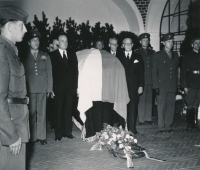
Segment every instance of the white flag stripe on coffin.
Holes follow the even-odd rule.
[[[96,49],[95,49],[91,51],[91,53],[87,56],[83,54],[89,50],[84,50],[84,51],[80,53],[84,55],[79,55],[79,52],[77,52],[77,55],[79,63],[79,75],[78,86],[79,98],[78,109],[80,112],[80,116],[83,122],[86,120],[85,113],[88,109],[92,107],[92,101],[102,101],[102,60],[101,53]]]

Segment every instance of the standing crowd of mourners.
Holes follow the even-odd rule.
[[[4,170],[17,169],[21,170],[25,169],[25,163],[26,143],[39,141],[42,145],[47,144],[46,129],[46,112],[48,112],[48,119],[52,128],[55,133],[55,141],[60,141],[64,137],[71,139],[75,138],[72,133],[72,115],[82,126],[84,125],[79,116],[77,108],[78,98],[77,90],[78,86],[78,60],[75,52],[68,48],[68,39],[65,33],[60,33],[52,42],[48,47],[49,53],[47,54],[39,50],[42,35],[37,31],[33,31],[29,33],[29,38],[27,43],[29,47],[25,55],[22,62],[18,56],[18,50],[15,44],[22,41],[24,35],[27,31],[24,25],[28,16],[26,12],[16,7],[10,6],[5,6],[0,8],[0,27],[1,31],[0,40],[0,155],[5,155],[0,157],[0,169]],[[108,102],[93,102],[93,107],[86,111],[86,120],[85,124],[88,131],[86,137],[91,137],[102,130],[102,123],[106,123],[112,126],[117,125],[128,129],[132,135],[140,134],[137,130],[137,118],[139,121],[139,125],[143,126],[147,124],[152,125],[156,123],[152,121],[152,107],[155,102],[152,95],[154,89],[156,93],[156,97],[158,112],[158,128],[161,133],[173,133],[172,128],[175,106],[175,100],[178,84],[178,68],[179,60],[178,53],[172,50],[173,46],[174,34],[170,33],[165,34],[160,38],[165,47],[160,51],[156,52],[150,48],[150,34],[144,33],[138,36],[142,48],[133,51],[134,44],[133,40],[129,37],[124,38],[122,44],[122,51],[118,47],[118,39],[114,37],[109,38],[109,51],[121,64],[124,68],[128,92],[130,100],[127,106],[127,120],[124,120],[113,108],[113,104]],[[186,116],[187,124],[187,131],[191,131],[195,128],[199,130],[197,118],[200,101],[200,56],[199,52],[200,44],[200,38],[196,38],[191,41],[192,51],[187,53],[184,58],[181,70],[181,86],[184,90],[186,95],[185,100],[188,108]],[[95,45],[95,49],[103,50],[104,46],[103,41],[98,40]],[[90,121],[94,121],[95,129],[90,129]],[[99,125],[99,120],[98,116],[102,116],[103,113],[103,121]]]

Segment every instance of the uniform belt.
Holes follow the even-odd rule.
[[[189,71],[190,73],[195,74],[200,74],[200,70],[192,70],[194,71]]]
[[[29,98],[28,97],[24,98],[18,98],[14,97],[12,98],[8,98],[7,100],[9,104],[29,104]]]

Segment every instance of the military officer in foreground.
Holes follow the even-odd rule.
[[[144,90],[140,97],[139,101],[138,110],[139,125],[144,125],[145,123],[150,124],[155,124],[152,120],[152,57],[155,52],[154,50],[148,49],[148,48],[150,41],[150,34],[148,33],[142,33],[144,34],[140,34],[139,37],[140,43],[142,47],[139,49],[135,50],[135,53],[139,54],[143,57],[144,65]]]
[[[195,128],[199,131],[200,130],[198,124],[198,109],[200,102],[200,55],[199,51],[200,47],[200,38],[196,38],[191,41],[191,45],[193,49],[184,56],[181,71],[181,87],[185,89],[184,90],[186,94],[186,98],[185,98],[187,105],[187,111],[186,115],[187,125],[187,131],[193,131],[191,130]],[[195,122],[196,120],[196,124]]]
[[[52,73],[52,68],[51,61],[49,55],[40,51],[39,50],[40,41],[41,35],[38,31],[33,31],[30,33],[30,37],[28,42],[30,49],[24,62],[23,63],[25,68],[25,72],[27,84],[27,89],[30,102],[29,106],[30,114],[30,139],[31,142],[35,142],[37,139],[42,145],[47,144],[46,137],[46,98],[52,91],[53,86]]]
[[[171,128],[173,121],[175,106],[175,92],[177,91],[178,77],[178,53],[173,51],[172,52],[174,35],[173,33],[166,33],[168,34],[164,34],[161,38],[162,43],[163,42],[164,46],[163,50],[155,53],[153,56],[153,66],[152,70],[153,82],[153,88],[156,89],[157,96],[158,118],[158,126],[161,133],[166,133],[166,132],[170,133],[174,131]]]
[[[1,31],[0,40],[0,170],[25,170],[25,154],[26,150],[25,143],[27,143],[29,139],[28,114],[25,77],[23,64],[19,60],[17,47],[15,45],[16,42],[22,42],[23,37],[27,30],[24,24],[28,16],[26,12],[16,7],[12,6],[2,6],[0,9],[0,27]]]

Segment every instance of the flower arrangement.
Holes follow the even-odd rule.
[[[132,159],[134,159],[139,158],[145,156],[145,153],[142,151],[146,150],[137,144],[137,139],[134,138],[128,131],[124,130],[123,130],[121,126],[119,128],[110,126],[111,125],[106,125],[108,126],[104,128],[98,136],[99,142],[92,146],[93,147],[89,150],[102,150],[103,145],[104,146],[107,146],[108,151],[112,156],[124,159],[127,159],[127,166],[128,168],[132,168],[133,167],[133,163]]]

